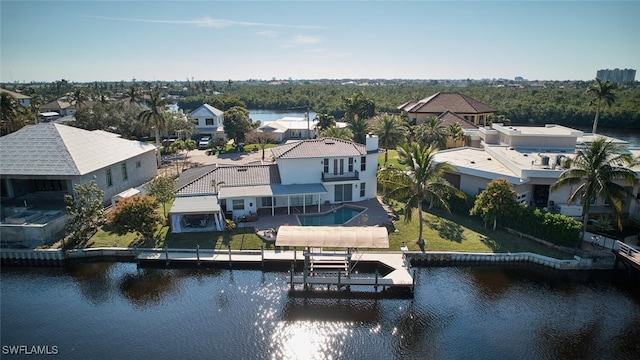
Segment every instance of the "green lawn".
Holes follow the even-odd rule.
[[[387,167],[402,168],[404,168],[404,166],[400,165],[398,161],[399,161],[398,153],[397,150],[388,150],[388,152]],[[385,156],[384,152],[383,152],[379,154],[378,158],[378,162],[381,168],[384,166],[384,156]]]
[[[423,211],[423,237],[426,242],[426,251],[444,251],[467,252],[500,253],[531,252],[560,259],[571,259],[573,255],[541,244],[529,239],[520,237],[501,230],[494,231],[489,228],[484,228],[484,224],[476,218],[447,213],[446,211],[434,210],[427,212]],[[394,210],[399,214],[399,218],[389,230],[390,249],[399,249],[403,241],[410,250],[420,250],[416,242],[419,230],[417,211],[414,210],[412,222],[405,222],[399,203],[395,203]]]

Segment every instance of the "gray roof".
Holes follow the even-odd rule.
[[[224,112],[208,104],[204,104],[199,107],[191,112],[190,115],[193,117],[203,117],[208,115],[213,116],[223,116]]]
[[[0,138],[0,175],[63,176],[83,175],[126,160],[145,153],[155,151],[155,146],[142,142],[123,139],[117,135],[103,131],[89,131],[56,123],[46,123],[42,124],[26,126],[18,131],[7,135]]]
[[[0,93],[3,92],[7,93],[12,96],[16,99],[29,99],[32,98],[28,96],[21,93],[15,92],[7,89],[1,88],[0,89]]]
[[[251,196],[263,197],[272,196],[300,195],[323,194],[328,192],[324,186],[320,183],[312,183],[310,184],[288,184],[290,185],[277,184],[252,186],[222,187],[220,190],[219,198],[221,199]]]
[[[175,199],[169,212],[171,214],[194,214],[213,213],[220,212],[220,207],[216,196],[196,196],[192,197],[179,197]]]
[[[213,179],[219,183],[224,182],[223,187],[251,186],[277,184],[281,182],[279,171],[276,164],[270,164],[268,165],[257,165],[237,166],[215,167],[217,166],[206,167],[209,171],[201,171],[185,174],[190,181],[184,181],[182,175],[178,181],[180,185],[176,192],[176,196],[183,196],[199,194],[214,194],[214,189],[211,183]],[[201,176],[195,177],[196,173]]]
[[[311,158],[340,157],[353,156],[361,156],[367,154],[365,145],[335,138],[323,138],[317,139],[304,140],[271,148],[272,153],[276,159]]]

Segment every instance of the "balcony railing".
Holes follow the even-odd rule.
[[[344,181],[353,180],[359,180],[359,173],[356,169],[356,171],[349,172],[345,172],[341,174],[326,173],[322,172],[322,182]]]

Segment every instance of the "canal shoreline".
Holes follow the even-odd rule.
[[[184,267],[251,269],[289,269],[292,262],[298,267],[304,260],[303,251],[283,250],[279,249],[273,250],[222,250],[138,248],[127,248],[106,247],[63,251],[59,249],[0,249],[1,266],[62,266],[66,264],[96,262],[135,262],[141,267],[171,268]],[[570,260],[561,260],[529,252],[517,253],[473,253],[430,251],[425,252],[415,251],[389,251],[384,253],[402,254],[412,266],[471,266],[476,265],[527,266],[548,268],[558,270],[615,270],[615,253],[602,250],[597,256],[584,257],[576,256]],[[142,253],[153,253],[157,256],[141,258]]]

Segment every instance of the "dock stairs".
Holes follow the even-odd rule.
[[[338,276],[338,274],[343,277],[348,277],[350,272],[349,265],[349,258],[346,256],[328,256],[324,254],[318,255],[310,256],[309,270],[308,276],[316,277],[317,276]]]

